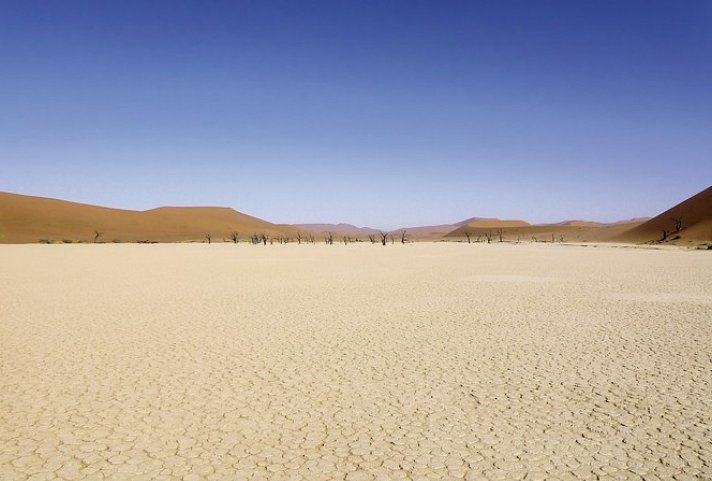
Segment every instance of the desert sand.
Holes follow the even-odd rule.
[[[0,470],[1,480],[244,480],[415,480],[438,479],[497,480],[671,480],[712,479],[712,255],[705,251],[540,244],[478,244],[448,243],[250,246],[215,244],[4,245],[0,247]]]

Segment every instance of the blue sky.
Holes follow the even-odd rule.
[[[141,210],[162,205],[223,205],[276,222],[345,222],[383,227],[454,222],[472,216],[493,216],[543,222],[577,218],[605,221],[655,214],[712,184],[712,3],[708,1],[661,2],[655,1],[492,1],[354,1],[37,2],[0,2],[0,190]]]

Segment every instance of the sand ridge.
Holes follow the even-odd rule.
[[[363,244],[258,246],[222,244],[160,245],[0,245],[0,480],[77,479],[256,480],[595,479],[712,479],[712,303],[712,255],[699,251],[498,244],[422,243],[381,247]],[[665,302],[651,302],[647,294],[662,295]]]

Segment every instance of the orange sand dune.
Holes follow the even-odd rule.
[[[664,238],[663,231],[667,232],[665,241],[679,243],[712,242],[712,185],[704,190],[651,219],[617,236],[615,240],[623,242],[651,242],[660,241]],[[676,220],[681,222],[681,228],[678,232]]]
[[[38,242],[43,239],[51,240],[92,241],[97,231],[101,233],[98,241],[136,241],[141,240],[164,241],[204,240],[207,233],[215,240],[223,240],[236,230],[243,239],[254,233],[263,233],[270,236],[297,234],[296,227],[276,225],[229,208],[215,207],[165,207],[144,211],[121,210],[52,199],[0,192],[0,243],[19,243]]]

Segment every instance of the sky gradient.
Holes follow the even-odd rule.
[[[0,2],[0,190],[130,209],[146,209],[164,205],[221,205],[279,223],[342,222],[386,228],[455,222],[473,216],[519,218],[535,223],[577,218],[605,221],[656,214],[712,184],[712,1],[638,1],[444,2],[397,1],[111,2]]]

